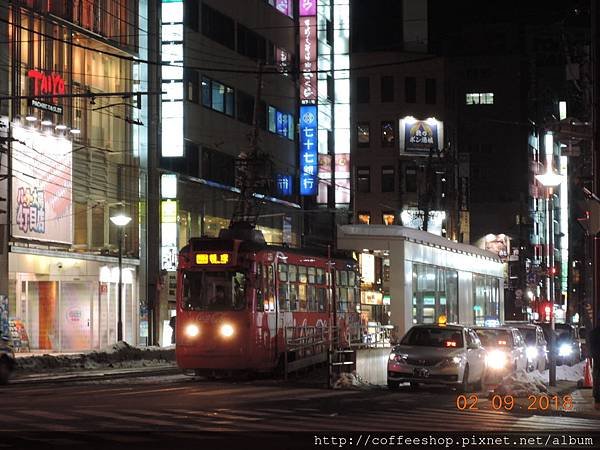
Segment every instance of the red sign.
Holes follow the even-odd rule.
[[[34,81],[34,96],[43,95],[65,95],[65,83],[61,75],[54,73],[46,74],[33,69],[28,71],[27,76]]]
[[[300,82],[301,84],[300,97],[303,104],[314,104],[317,100],[317,21],[315,16],[311,17],[302,17],[300,20],[300,69],[302,73]]]

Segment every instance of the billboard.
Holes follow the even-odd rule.
[[[418,120],[411,116],[403,117],[399,122],[399,132],[400,154],[428,156],[433,149],[433,155],[436,155],[437,151],[443,149],[443,122],[439,121],[434,118],[429,118],[425,120]]]
[[[41,133],[35,130],[15,126],[13,130],[12,167],[12,190],[11,203],[12,217],[11,232],[14,237],[34,240],[69,244],[73,243],[72,206],[72,142],[62,137]]]
[[[318,168],[318,157],[317,153],[318,143],[318,131],[317,106],[301,106],[300,111],[300,195],[305,196],[317,195],[318,182],[317,178]]]
[[[300,17],[300,69],[301,73],[300,82],[300,99],[302,104],[316,104],[317,100],[317,20],[316,16]]]

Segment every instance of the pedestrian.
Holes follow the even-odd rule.
[[[589,350],[589,354],[592,360],[593,372],[593,387],[594,407],[596,410],[600,410],[600,313],[599,315],[596,327],[589,332],[587,336],[587,341]]]
[[[171,344],[175,344],[176,342],[176,316],[172,316],[169,322],[169,325],[172,329]]]

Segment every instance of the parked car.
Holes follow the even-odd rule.
[[[456,387],[465,392],[472,388],[481,389],[485,375],[486,368],[485,363],[486,352],[482,347],[479,339],[472,329],[459,325],[416,325],[407,332],[398,345],[392,348],[388,362],[388,388],[393,389],[398,388],[400,383],[409,382],[412,387],[417,387],[420,383],[429,384],[442,384]]]
[[[557,365],[561,365],[566,364],[571,366],[581,361],[582,355],[581,344],[579,340],[575,329],[572,325],[563,323],[555,323],[555,333],[556,337],[555,348],[552,349],[550,335],[551,337],[551,324],[545,322],[539,324],[543,329],[548,345],[549,351],[554,353]]]
[[[488,381],[498,381],[504,376],[519,370],[526,370],[527,366],[527,359],[525,342],[520,332],[515,327],[474,327],[474,329],[480,339],[482,346],[487,350],[487,373],[489,377]]]
[[[544,371],[546,368],[548,360],[548,349],[546,339],[542,329],[539,325],[528,323],[507,323],[507,325],[518,329],[525,341],[526,348],[527,364],[528,370],[533,371],[533,370]]]
[[[7,384],[14,368],[15,364],[15,358],[14,353],[12,349],[9,344],[8,339],[4,338],[0,338],[0,384]]]

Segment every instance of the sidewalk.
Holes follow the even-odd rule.
[[[180,373],[175,362],[175,347],[133,347],[123,342],[119,342],[105,349],[86,352],[59,352],[37,351],[22,353],[16,353],[16,365],[13,377],[13,383],[50,382],[115,378],[140,374],[144,376],[153,375],[163,375]]]
[[[138,376],[156,376],[175,375],[183,372],[175,364],[165,364],[145,367],[125,368],[108,368],[97,370],[64,371],[60,371],[33,373],[15,373],[11,379],[9,384],[49,383],[69,382],[124,378]]]

